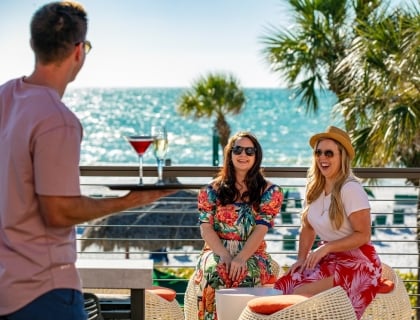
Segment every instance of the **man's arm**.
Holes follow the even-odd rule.
[[[41,211],[46,225],[54,227],[68,227],[108,215],[113,213],[140,206],[152,203],[160,198],[175,192],[175,190],[150,190],[146,191],[133,191],[122,197],[110,198],[92,198],[85,196],[38,196]]]

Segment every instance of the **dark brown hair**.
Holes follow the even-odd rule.
[[[267,182],[262,172],[261,165],[263,155],[262,148],[256,137],[251,132],[239,132],[230,138],[224,150],[224,163],[215,180],[215,184],[217,191],[218,197],[222,205],[225,205],[239,200],[250,204],[257,207],[261,202],[261,195],[266,190]],[[235,169],[232,162],[232,149],[236,141],[240,138],[247,138],[251,140],[256,150],[255,157],[255,161],[251,169],[246,173],[245,182],[248,191],[241,195],[235,184]]]
[[[87,30],[87,14],[83,7],[78,3],[70,1],[65,1],[61,2],[54,2],[44,5],[35,12],[32,18],[30,26],[31,36],[31,44],[38,62],[44,64],[48,64],[54,62],[59,62],[69,56],[76,45],[81,42],[85,41]]]

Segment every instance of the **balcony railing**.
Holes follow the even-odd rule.
[[[161,199],[151,205],[113,215],[113,219],[104,219],[80,225],[78,238],[79,258],[103,257],[119,259],[129,259],[153,258],[159,271],[177,275],[166,279],[156,275],[162,285],[176,279],[186,286],[187,279],[177,279],[191,274],[202,244],[197,223],[196,196],[197,190],[184,190],[173,196]],[[420,182],[420,168],[355,168],[354,173],[365,181],[374,179],[375,184],[363,183],[370,197],[372,220],[372,240],[383,261],[398,271],[403,278],[413,300],[417,297],[415,293],[418,285],[417,276],[419,269],[419,247],[417,219],[419,215],[418,189],[406,183],[407,179]],[[268,179],[282,186],[287,197],[281,212],[276,219],[275,226],[266,237],[269,251],[274,259],[283,267],[291,265],[296,259],[300,213],[307,168],[299,167],[266,167],[264,172]],[[134,166],[81,166],[82,193],[92,196],[109,197],[122,195],[125,191],[112,191],[107,188],[106,184],[125,183],[137,183],[138,168]],[[165,180],[191,184],[204,185],[216,175],[218,168],[203,166],[166,166],[164,170]],[[146,183],[155,183],[157,174],[155,167],[147,166],[143,169]],[[178,291],[178,300],[182,302],[183,289]],[[413,310],[416,309],[413,301]]]

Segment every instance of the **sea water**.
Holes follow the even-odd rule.
[[[123,136],[137,134],[140,127],[158,121],[167,123],[169,146],[167,157],[173,165],[199,165],[212,166],[213,156],[213,130],[215,117],[196,119],[192,116],[182,116],[178,111],[180,97],[188,88],[71,88],[65,95],[63,100],[67,105],[80,119],[84,128],[81,156],[81,165],[122,164],[133,165],[138,163],[137,155]],[[246,130],[251,131],[258,137],[263,149],[263,166],[310,166],[311,150],[308,141],[312,134],[324,131],[328,125],[342,126],[341,118],[334,118],[332,111],[337,98],[329,91],[320,94],[320,107],[317,114],[307,114],[305,105],[287,89],[248,89],[244,89],[246,101],[242,112],[236,115],[227,114],[225,117],[231,128],[231,133]],[[144,156],[144,163],[151,165],[157,164],[150,147]],[[219,147],[219,158],[222,162],[223,153]]]
[[[169,134],[169,150],[168,155],[173,165],[212,165],[212,141],[214,118],[206,119],[197,119],[181,116],[177,111],[180,96],[186,88],[167,89],[157,88],[113,88],[78,89],[74,88],[66,93],[63,100],[80,119],[84,128],[84,136],[82,144],[81,165],[121,164],[136,165],[138,161],[136,154],[123,136],[136,134],[141,124],[150,123],[162,118],[166,123]],[[264,153],[263,166],[310,166],[311,151],[308,141],[312,134],[324,131],[328,125],[336,125],[343,128],[342,119],[334,119],[332,112],[336,99],[331,92],[321,96],[319,113],[309,116],[305,111],[305,106],[294,96],[292,91],[285,89],[245,89],[246,101],[242,113],[235,115],[225,115],[233,133],[240,130],[250,130],[257,136],[263,148]],[[374,241],[385,241],[401,238],[416,238],[413,230],[405,228],[400,235],[387,232],[387,229],[379,229],[373,237]],[[372,201],[372,212],[392,212],[394,204],[390,201]],[[379,247],[379,252],[398,252],[401,248],[399,242],[391,241]],[[282,236],[271,234],[267,236],[269,251],[276,252],[280,250],[278,241],[269,241]],[[376,195],[376,199],[393,199],[394,188],[386,188]],[[283,264],[291,264],[296,260],[294,255],[272,255]],[[150,147],[144,157],[145,164],[157,165]],[[113,253],[104,254],[107,258],[112,257],[118,258],[125,257],[124,249],[114,249]],[[180,264],[179,254],[169,254],[171,264]],[[416,252],[415,241],[406,245],[404,252]],[[415,225],[415,215],[406,216],[406,224],[410,226]],[[134,253],[137,249],[131,248],[132,258],[144,258],[148,255]],[[88,250],[96,258],[101,247],[93,247]],[[398,261],[393,261],[393,255],[385,257],[390,265],[400,265]],[[417,266],[414,258],[403,264],[409,267]],[[192,261],[183,263],[194,265],[195,255],[188,253]],[[88,257],[90,253],[84,253],[83,257]],[[219,149],[220,160],[223,154]],[[280,183],[285,184],[285,178]],[[396,182],[390,181],[388,185]]]

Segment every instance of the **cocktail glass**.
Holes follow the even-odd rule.
[[[163,125],[154,125],[151,129],[151,134],[154,138],[153,145],[154,154],[156,158],[157,162],[158,176],[157,184],[164,184],[163,177],[163,167],[168,147],[168,143],[166,127]]]
[[[151,135],[145,136],[147,135],[134,135],[132,136],[126,136],[127,141],[130,143],[133,148],[137,153],[139,158],[139,185],[143,185],[143,156],[144,154],[147,150],[154,140],[154,139]]]

